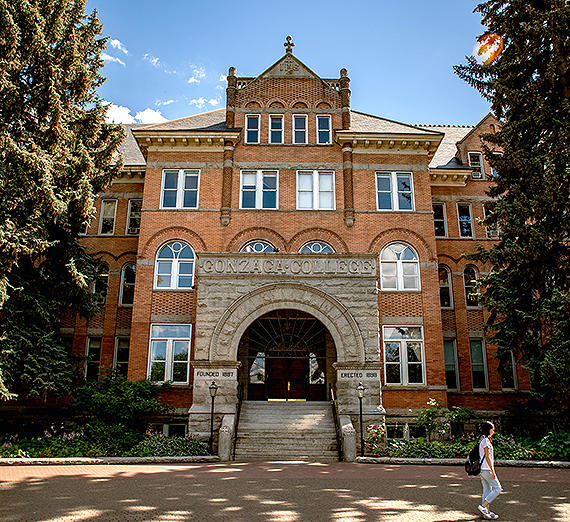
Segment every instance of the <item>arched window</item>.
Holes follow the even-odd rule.
[[[128,263],[123,266],[121,274],[121,292],[120,305],[133,305],[134,292],[136,269],[135,263]]]
[[[157,255],[155,269],[155,288],[160,289],[190,289],[193,285],[195,255],[191,247],[184,242],[174,241],[163,246]]]
[[[324,242],[318,241],[313,241],[307,243],[300,248],[299,253],[335,253],[335,250],[328,244]]]
[[[414,251],[405,244],[398,243],[394,243],[385,247],[382,252],[380,257],[381,263],[381,289],[386,290],[407,291],[420,289],[419,270],[419,263],[418,258]]]
[[[254,253],[271,252],[275,252],[276,250],[274,246],[267,241],[259,240],[255,240],[249,242],[241,248],[240,252],[250,252]]]
[[[438,269],[439,280],[440,294],[440,302],[442,308],[452,308],[452,298],[451,275],[449,270],[446,266],[440,265]]]
[[[464,283],[466,303],[466,307],[479,307],[479,302],[477,286],[478,274],[476,268],[472,266],[467,266],[464,270]]]

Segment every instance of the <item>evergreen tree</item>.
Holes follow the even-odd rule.
[[[91,290],[98,268],[98,262],[77,242],[78,234],[93,219],[95,195],[106,187],[119,172],[120,162],[113,163],[113,154],[124,136],[121,127],[105,124],[106,107],[95,91],[105,79],[99,74],[103,63],[101,55],[107,39],[100,37],[102,27],[95,12],[85,17],[85,0],[0,0],[0,397],[6,398],[15,393],[25,396],[43,396],[66,393],[73,378],[70,349],[58,336],[61,315],[69,308],[88,317],[97,311],[96,299]]]
[[[482,301],[491,312],[487,326],[489,339],[496,344],[498,355],[503,365],[509,360],[511,350],[519,355],[530,372],[534,390],[556,408],[566,408],[570,397],[570,7],[566,0],[491,0],[479,4],[475,10],[482,14],[482,24],[504,40],[504,49],[501,56],[489,65],[480,65],[471,57],[466,65],[456,66],[456,73],[478,90],[491,103],[492,111],[502,124],[496,133],[483,136],[485,155],[498,174],[488,194],[494,198],[485,225],[500,227],[501,239],[497,246],[488,250],[480,248],[475,258],[493,265],[492,274],[482,279]]]

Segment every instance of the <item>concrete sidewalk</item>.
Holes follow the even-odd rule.
[[[1,522],[102,521],[191,521],[212,520],[243,521],[352,521],[452,522],[481,520],[476,507],[480,502],[481,488],[480,479],[468,477],[461,467],[346,463],[233,462],[217,463],[120,465],[0,466],[0,518]],[[533,521],[570,521],[570,469],[500,468],[499,475],[504,491],[492,505],[503,521],[516,522]]]

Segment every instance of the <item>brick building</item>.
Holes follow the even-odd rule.
[[[449,406],[462,405],[489,412],[500,412],[513,403],[516,391],[530,388],[528,375],[516,364],[501,378],[492,348],[483,339],[484,312],[474,294],[475,280],[491,268],[469,262],[464,255],[475,250],[477,243],[490,246],[499,234],[480,225],[492,173],[481,153],[480,132],[493,132],[496,121],[489,114],[476,127],[412,126],[351,110],[348,72],[344,68],[337,79],[322,79],[296,58],[288,45],[284,56],[256,78],[237,77],[235,68],[229,68],[226,108],[156,125],[130,125],[122,150],[125,166],[122,174],[98,200],[98,214],[82,240],[108,264],[108,292],[100,315],[88,324],[66,317],[62,333],[74,336],[74,348],[90,357],[85,367],[87,378],[96,379],[101,366],[114,364],[130,378],[173,382],[167,400],[178,408],[166,426],[188,425],[192,432],[207,432],[210,407],[209,385],[216,381],[216,427],[224,414],[235,414],[240,383],[248,400],[326,400],[332,387],[338,399],[340,413],[355,416],[359,412],[356,388],[361,381],[366,389],[363,405],[366,421],[400,425],[414,422],[410,409],[423,408],[431,397]]]

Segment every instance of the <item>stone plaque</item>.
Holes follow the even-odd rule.
[[[337,372],[337,381],[353,381],[357,382],[364,381],[379,381],[380,377],[380,370],[376,369],[342,370],[338,369]]]
[[[219,368],[194,368],[194,380],[205,380],[209,382],[213,381],[232,380],[237,380],[237,369]]]

